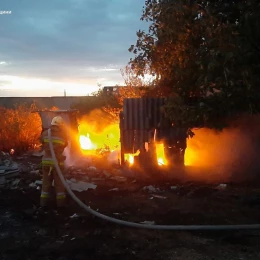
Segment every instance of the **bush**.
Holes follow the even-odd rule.
[[[41,133],[42,128],[41,119],[38,113],[32,113],[36,108],[34,104],[29,107],[25,104],[21,105],[17,105],[15,109],[7,109],[3,108],[1,109],[0,126],[0,150],[5,151],[9,151],[13,149],[18,153],[26,151],[37,146],[40,142],[39,138]]]

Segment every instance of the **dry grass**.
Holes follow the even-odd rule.
[[[31,113],[36,108],[34,104],[29,107],[25,105],[17,105],[15,109],[11,109],[1,108],[0,127],[0,150],[9,151],[13,149],[18,153],[32,148],[39,144],[39,138],[42,130],[41,125],[41,119],[38,113]]]

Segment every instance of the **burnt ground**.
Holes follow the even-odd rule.
[[[0,189],[0,259],[57,259],[61,260],[70,259],[74,260],[83,259],[151,259],[162,260],[172,259],[191,260],[223,259],[227,260],[240,259],[260,259],[260,230],[248,231],[159,231],[134,229],[113,224],[98,219],[83,211],[69,198],[67,212],[59,213],[54,209],[44,212],[38,211],[40,190],[28,185],[33,181],[41,177],[25,171],[17,177],[20,181],[17,186],[7,185]],[[157,224],[243,224],[260,223],[260,188],[256,185],[228,184],[226,188],[217,189],[217,184],[181,183],[171,180],[141,180],[130,178],[123,182],[104,178],[96,181],[97,189],[80,192],[75,192],[84,202],[100,212],[121,219],[138,222],[153,221]],[[159,189],[155,192],[149,192],[142,189],[148,185],[152,185]],[[108,191],[113,188],[119,188],[115,191]],[[37,165],[37,160],[32,163]]]

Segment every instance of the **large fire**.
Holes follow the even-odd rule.
[[[256,122],[249,130],[247,122],[243,128],[231,128],[223,130],[221,133],[206,129],[202,129],[194,130],[195,136],[187,140],[187,148],[185,154],[185,166],[188,166],[186,174],[193,176],[209,179],[209,172],[221,176],[228,177],[228,174],[250,167],[251,159],[257,158],[257,146],[255,149],[253,140],[257,140],[259,136],[259,128],[255,128]],[[79,128],[79,140],[82,150],[88,154],[95,154],[98,149],[106,148],[106,151],[110,151],[109,156],[116,153],[117,159],[120,159],[119,153],[120,147],[120,134],[119,123],[110,125],[110,121],[106,119],[104,115],[96,112],[92,115],[85,117],[82,121]],[[170,166],[172,162],[166,160],[164,150],[163,144],[156,144],[155,149],[156,147],[157,162],[159,166]],[[129,162],[129,165],[135,165],[136,154],[125,154],[125,160]],[[207,173],[201,171],[201,167],[207,169]],[[254,138],[250,137],[253,129]]]
[[[119,149],[119,140],[120,136],[119,132],[119,128],[118,124],[110,125],[101,130],[92,125],[86,123],[82,123],[79,127],[79,140],[81,148],[84,151],[95,151],[98,149],[107,149],[111,151],[116,150],[114,149]]]
[[[120,133],[119,124],[114,124],[106,126],[101,127],[97,127],[96,125],[85,123],[89,120],[84,120],[86,121],[81,122],[79,128],[79,141],[82,151],[88,154],[96,154],[96,150],[103,149],[111,152],[116,150],[119,151],[120,149]],[[158,142],[155,146],[156,150],[157,162],[158,166],[166,166],[170,163],[166,159],[164,149],[164,144]],[[191,165],[195,159],[196,155],[193,149],[187,149],[185,155],[185,165]],[[140,151],[136,151],[138,152],[134,154],[125,154],[125,159],[130,165],[134,165],[135,157],[139,155]]]
[[[84,152],[91,153],[95,153],[97,149],[103,149],[101,148],[107,149],[110,151],[119,150],[120,144],[119,142],[120,138],[120,132],[118,124],[111,125],[106,127],[101,131],[96,131],[95,127],[91,126],[86,123],[82,123],[79,127],[79,141],[81,148]],[[167,165],[167,163],[164,152],[164,144],[156,144],[156,148],[157,162],[159,166]],[[134,164],[134,158],[140,154],[139,150],[134,154],[125,154],[125,159],[129,164],[130,166]]]

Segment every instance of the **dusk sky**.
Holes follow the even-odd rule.
[[[67,95],[87,95],[98,89],[98,82],[104,86],[124,83],[119,69],[124,67],[133,55],[127,49],[136,42],[136,31],[147,28],[146,22],[140,21],[144,0],[0,0],[0,96],[54,96],[63,95],[65,88]]]

